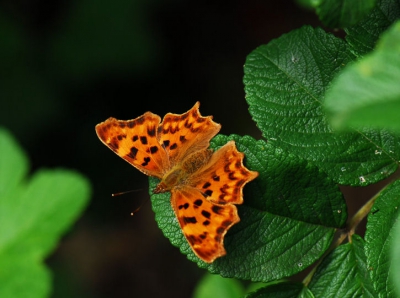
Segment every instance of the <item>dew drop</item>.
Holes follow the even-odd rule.
[[[299,264],[298,262],[298,267],[302,267],[303,265],[304,264],[300,262]]]
[[[347,168],[343,167],[341,169],[342,172],[346,171],[346,169]]]
[[[382,151],[376,150],[375,149],[375,154],[378,155],[378,154],[381,155],[382,153]]]
[[[337,213],[340,214],[342,212],[339,208],[339,210],[337,210]]]
[[[365,183],[366,181],[367,180],[363,177],[365,176],[360,176],[359,179],[361,183]]]

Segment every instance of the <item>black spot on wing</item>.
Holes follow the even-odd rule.
[[[144,161],[141,165],[143,166],[147,166],[150,161],[151,161],[150,157],[146,157],[145,156]]]
[[[203,188],[207,188],[212,185],[210,184],[212,183],[207,182],[201,187]]]
[[[210,219],[211,215],[208,211],[204,210],[202,210],[201,214],[208,219]]]
[[[209,189],[204,192],[204,193],[206,196],[207,197],[211,196],[213,193],[213,191]]]
[[[150,137],[154,137],[156,133],[156,130],[154,126],[153,127],[149,127],[147,128],[147,132]]]
[[[231,172],[228,174],[228,178],[231,180],[237,180],[237,178],[233,175],[236,173],[233,172]]]
[[[153,154],[157,152],[158,151],[158,147],[157,146],[154,146],[150,147],[150,153]]]
[[[215,175],[211,178],[215,181],[220,181],[220,176],[216,175]]]
[[[183,208],[186,210],[189,206],[189,205],[190,204],[186,203],[182,205],[179,205],[178,208],[179,210]]]
[[[222,208],[224,207],[221,207],[217,205],[213,205],[212,207],[212,211],[217,214],[221,214],[219,212],[224,209]]]
[[[139,150],[135,147],[131,147],[131,151],[127,156],[133,159],[137,158],[136,157],[136,155],[138,151]]]
[[[177,144],[175,143],[170,146],[170,150],[173,150],[177,148]]]
[[[146,136],[142,136],[141,135],[140,140],[143,145],[145,145],[149,142],[147,142],[147,137]]]
[[[182,218],[184,223],[187,224],[193,224],[197,223],[196,217],[185,217],[185,216]]]
[[[163,143],[164,148],[166,148],[170,145],[170,141],[168,140],[164,140]]]
[[[194,205],[198,207],[202,205],[203,201],[200,199],[196,200],[196,202],[195,200]]]

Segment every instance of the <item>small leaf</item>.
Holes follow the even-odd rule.
[[[315,297],[334,298],[339,297],[343,298],[358,297],[376,297],[373,289],[372,282],[369,277],[364,249],[364,242],[362,238],[357,235],[353,235],[352,243],[341,245],[331,252],[322,262],[318,267],[309,286]]]
[[[267,45],[259,47],[247,57],[244,76],[246,98],[250,106],[250,113],[265,137],[272,144],[311,162],[324,171],[335,181],[343,185],[356,185],[363,186],[379,181],[388,176],[397,169],[400,156],[400,137],[384,131],[376,131],[365,129],[358,132],[336,134],[328,124],[322,105],[325,93],[332,79],[352,58],[345,43],[341,40],[319,29],[313,29],[309,27],[303,27],[272,41]]]
[[[345,30],[347,34],[346,39],[350,46],[351,51],[357,56],[362,56],[373,50],[377,41],[382,33],[398,19],[400,18],[400,2],[391,0],[378,0],[376,4],[367,17],[357,24],[351,27],[346,28]],[[364,1],[352,1],[359,3]]]
[[[26,157],[9,134],[0,130],[0,156],[7,154],[7,161],[3,157],[0,162],[5,166],[0,168],[0,186],[9,183],[8,188],[0,193],[0,297],[47,297],[50,291],[50,279],[49,273],[42,260],[53,250],[62,233],[66,231],[84,207],[89,197],[89,184],[85,178],[78,174],[67,170],[42,170],[36,173],[28,181],[22,181],[22,176],[26,171]]]
[[[392,278],[390,268],[395,265],[390,261],[390,252],[392,241],[396,234],[395,226],[398,221],[400,205],[400,180],[397,180],[380,193],[374,204],[370,214],[368,216],[365,238],[365,246],[368,266],[376,291],[381,294],[379,297],[395,297],[393,280],[398,281]]]
[[[320,19],[326,26],[334,28],[342,28],[350,26],[355,24],[367,15],[374,6],[376,4],[376,0],[365,0],[361,1],[345,0],[323,0],[319,6],[318,6],[316,11]]]
[[[395,130],[400,132],[400,62],[400,22],[398,22],[390,30],[383,35],[375,50],[371,54],[351,65],[349,65],[333,83],[329,91],[327,92],[325,106],[331,117],[331,122],[333,127],[339,129],[350,127],[375,127],[379,129],[385,128]]]
[[[238,281],[234,279],[230,279],[221,277],[217,275],[206,274],[200,281],[197,285],[193,294],[193,298],[212,298],[216,297],[221,298],[233,298],[237,297],[238,298],[243,297],[244,293],[244,288],[242,284]]]
[[[169,194],[152,195],[153,210],[156,214],[156,221],[166,237],[185,254],[192,260],[197,262],[200,267],[208,268],[210,272],[219,274],[225,277],[233,277],[265,282],[278,279],[301,271],[318,259],[328,247],[332,239],[335,227],[341,227],[345,223],[347,215],[345,203],[337,186],[334,182],[326,178],[325,174],[294,156],[285,154],[280,150],[273,147],[263,141],[256,141],[249,137],[227,136],[220,135],[212,140],[212,147],[216,148],[221,146],[231,139],[235,140],[238,150],[246,154],[246,164],[249,169],[258,171],[260,175],[256,180],[245,186],[244,197],[244,204],[237,207],[241,221],[230,229],[225,237],[224,244],[228,255],[218,259],[211,264],[206,264],[202,262],[194,255],[182,233],[171,206]],[[150,178],[150,188],[154,189],[158,181]]]
[[[312,294],[302,283],[296,283],[283,282],[279,283],[272,283],[269,285],[245,296],[245,298],[262,298],[266,297],[283,298],[312,298],[317,297],[312,295]]]

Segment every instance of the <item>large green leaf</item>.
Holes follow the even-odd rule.
[[[253,51],[246,59],[244,82],[247,100],[250,106],[250,113],[265,137],[272,144],[312,162],[325,172],[338,183],[346,185],[365,185],[376,182],[388,176],[397,169],[400,156],[400,138],[384,131],[374,131],[366,129],[357,132],[336,134],[328,124],[322,105],[325,92],[334,76],[347,64],[353,60],[346,45],[343,41],[319,29],[314,29],[307,26],[297,30],[293,31]]]
[[[367,263],[374,286],[380,297],[397,297],[394,292],[394,286],[390,268],[395,265],[391,263],[390,252],[392,241],[396,234],[395,226],[400,214],[400,181],[398,180],[389,186],[383,191],[379,195],[368,217],[367,227],[365,237],[365,246],[367,258]]]
[[[47,297],[50,291],[50,274],[42,261],[54,248],[62,234],[77,217],[88,201],[89,195],[89,184],[85,178],[78,174],[67,170],[42,170],[36,173],[29,179],[24,178],[27,170],[27,159],[12,137],[5,130],[0,130],[0,217],[0,297]]]
[[[351,27],[345,29],[347,34],[346,39],[350,46],[351,51],[358,56],[362,56],[373,50],[377,41],[382,33],[395,21],[400,18],[400,2],[396,0],[378,0],[377,5],[372,10],[367,17],[357,24]],[[353,1],[356,2],[364,2],[362,1]]]
[[[304,161],[299,160],[296,156],[286,154],[263,141],[256,141],[250,137],[226,136],[220,135],[212,140],[212,147],[216,148],[221,146],[231,139],[235,140],[239,151],[244,152],[246,156],[246,165],[251,169],[259,172],[259,178],[245,186],[244,199],[245,203],[238,208],[241,221],[227,232],[224,243],[228,254],[211,264],[207,264],[199,260],[192,252],[182,233],[171,206],[169,193],[152,195],[153,210],[156,214],[156,221],[166,237],[170,239],[172,244],[179,247],[182,253],[187,254],[189,259],[197,262],[199,266],[206,268],[213,273],[218,273],[226,277],[233,277],[258,281],[270,281],[299,272],[317,260],[328,247],[332,239],[335,228],[343,227],[347,216],[345,203],[337,186],[333,181],[327,179],[326,175]],[[158,180],[150,178],[150,188],[154,189]]]
[[[334,298],[339,297],[343,298],[362,297],[376,297],[371,281],[369,277],[364,249],[364,242],[362,238],[357,235],[353,235],[352,239],[352,243],[341,245],[333,251],[322,261],[313,277],[309,287],[315,297]]]
[[[400,132],[400,117],[399,117],[400,105],[400,22],[397,22],[388,32],[383,35],[375,51],[352,65],[349,65],[333,83],[326,96],[325,106],[331,115],[331,120],[332,126],[336,128],[353,127],[364,127],[366,126],[391,129]]]
[[[327,26],[335,28],[342,28],[350,26],[355,24],[367,15],[374,6],[376,4],[376,0],[365,0],[361,1],[347,0],[322,0],[318,7],[316,11],[320,18],[323,23]]]

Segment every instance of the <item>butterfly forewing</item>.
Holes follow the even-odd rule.
[[[209,140],[217,134],[220,129],[220,124],[216,123],[212,120],[212,116],[202,117],[199,111],[199,101],[187,112],[180,115],[170,113],[166,114],[158,130],[160,142],[164,146],[169,158],[171,165],[183,162],[186,157],[197,151],[205,149],[209,147]]]
[[[170,167],[168,159],[165,151],[158,141],[156,136],[158,127],[160,122],[160,117],[152,113],[148,112],[143,115],[135,119],[126,121],[118,120],[114,118],[110,118],[96,126],[96,131],[101,141],[117,154],[141,171],[148,175],[162,178],[165,172]]]

